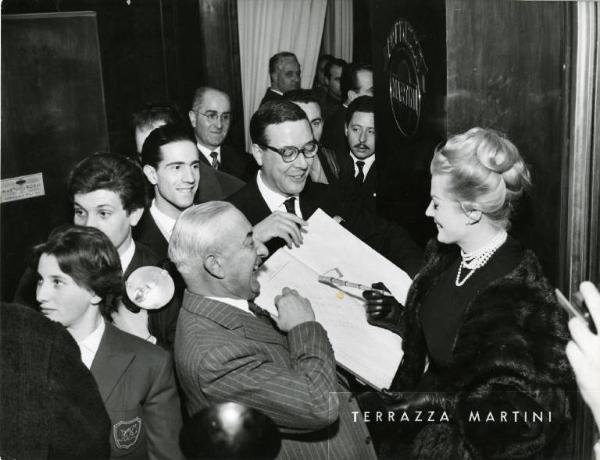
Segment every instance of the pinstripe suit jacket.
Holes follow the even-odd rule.
[[[360,418],[354,421],[352,411],[360,411],[355,399],[338,384],[333,353],[324,329],[316,322],[304,323],[294,328],[286,335],[277,330],[267,318],[254,316],[237,308],[186,291],[178,322],[175,344],[175,358],[178,375],[186,397],[186,404],[190,415],[214,403],[233,401],[261,410],[275,421],[282,434],[282,446],[278,459],[365,459],[376,458],[366,427]]]

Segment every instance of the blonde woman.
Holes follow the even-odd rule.
[[[387,424],[388,432],[381,449],[382,458],[408,453],[417,458],[453,459],[482,458],[546,458],[564,424],[568,411],[566,389],[572,380],[564,350],[568,337],[566,321],[534,254],[507,233],[514,204],[530,184],[530,174],[516,147],[502,134],[489,129],[473,128],[465,133],[454,136],[435,152],[431,165],[431,201],[426,211],[437,227],[437,241],[431,241],[426,249],[425,263],[411,286],[404,314],[398,315],[399,307],[369,291],[365,292],[369,322],[401,332],[405,356],[391,387],[382,397],[398,417],[410,420],[410,424]]]

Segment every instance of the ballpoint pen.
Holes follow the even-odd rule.
[[[321,275],[318,277],[318,281],[322,283],[331,284],[339,286],[344,286],[357,289],[364,290],[362,291],[368,290],[373,291],[379,293],[383,295],[392,295],[388,290],[384,289],[379,289],[369,286],[344,280],[338,278]]]

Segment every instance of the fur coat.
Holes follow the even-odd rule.
[[[565,354],[565,346],[568,340],[567,317],[559,306],[534,254],[526,249],[516,268],[477,293],[466,308],[454,344],[453,363],[443,368],[429,369],[423,379],[427,357],[427,349],[419,317],[421,307],[431,287],[436,285],[442,272],[459,256],[456,246],[450,246],[431,241],[427,247],[424,266],[415,279],[409,291],[404,319],[404,360],[395,377],[391,391],[435,392],[450,421],[422,424],[410,447],[415,458],[429,459],[546,458],[548,445],[552,449],[553,441],[564,427],[569,415],[567,391],[574,381]],[[527,412],[529,421],[513,422],[513,411],[519,411],[519,418]],[[532,422],[533,411],[544,416],[541,422]],[[501,411],[506,411],[507,422],[501,422]],[[495,421],[486,424],[490,412]],[[478,413],[481,423],[471,418]]]

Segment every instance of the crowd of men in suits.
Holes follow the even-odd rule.
[[[282,437],[281,458],[376,458],[366,425],[351,414],[359,410],[348,375],[339,372],[326,332],[316,321],[309,301],[295,290],[286,289],[274,300],[280,313],[275,321],[252,302],[261,290],[256,277],[262,262],[282,246],[301,246],[308,219],[318,207],[342,223],[344,227],[413,276],[421,264],[421,250],[404,229],[376,215],[375,135],[372,70],[369,65],[351,64],[327,55],[319,59],[315,89],[300,89],[300,66],[294,54],[282,51],[271,58],[269,65],[271,85],[250,123],[251,152],[239,151],[225,144],[232,117],[230,97],[219,88],[207,86],[196,89],[186,120],[171,104],[147,104],[131,116],[137,151],[133,159],[116,153],[94,153],[75,166],[67,180],[74,226],[55,231],[46,244],[37,247],[29,270],[22,276],[15,301],[38,308],[49,318],[62,323],[80,348],[82,362],[73,367],[78,349],[54,326],[38,326],[41,316],[15,307],[18,324],[10,326],[17,352],[27,349],[27,328],[47,329],[48,342],[61,335],[58,350],[22,359],[45,359],[43,366],[60,375],[39,399],[60,398],[63,408],[38,406],[55,425],[67,424],[71,431],[54,439],[46,432],[45,445],[28,445],[18,422],[5,431],[1,454],[21,458],[23,451],[59,453],[76,458],[183,458],[177,443],[183,416],[221,402],[235,401],[263,411],[277,424]],[[108,310],[106,297],[120,297],[112,293],[102,294],[92,278],[108,277],[116,262],[124,279],[140,266],[161,265],[175,278],[175,296],[159,310],[144,310],[127,299],[126,294]],[[72,285],[88,292],[85,313],[65,316],[62,312],[74,298],[63,295],[72,280],[68,268],[78,258],[97,258],[96,274]],[[13,379],[35,386],[21,373]],[[77,391],[67,392],[72,380],[78,380]],[[112,250],[114,261],[100,256]],[[100,432],[110,444],[102,447]],[[101,401],[107,413],[97,410]],[[33,407],[26,417],[36,417]],[[65,354],[58,363],[55,353]]]

